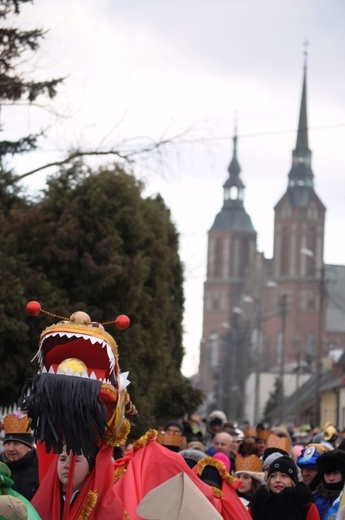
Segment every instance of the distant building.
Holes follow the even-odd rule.
[[[203,332],[200,348],[198,383],[205,394],[204,413],[216,408],[224,410],[229,420],[247,420],[245,402],[249,397],[246,382],[251,373],[253,422],[261,419],[262,407],[260,385],[260,376],[263,372],[274,374],[285,381],[287,373],[295,374],[296,385],[302,384],[301,375],[318,373],[317,388],[321,375],[321,360],[333,349],[345,349],[345,266],[324,265],[324,237],[326,208],[315,191],[308,137],[307,108],[307,71],[305,63],[296,144],[292,154],[292,165],[288,175],[287,189],[274,208],[274,250],[272,259],[267,259],[257,250],[256,241],[257,234],[244,205],[244,185],[240,175],[241,171],[237,155],[237,131],[233,139],[233,156],[228,169],[229,175],[223,186],[224,194],[223,205],[208,233],[207,277],[204,286]],[[286,387],[285,397],[291,394]]]

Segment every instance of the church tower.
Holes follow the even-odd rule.
[[[223,381],[226,373],[230,377],[231,368],[227,365],[234,347],[229,339],[229,335],[234,325],[234,309],[240,306],[240,299],[246,276],[251,269],[255,260],[256,244],[256,232],[244,207],[244,195],[245,187],[240,176],[241,170],[237,155],[237,132],[235,131],[233,142],[233,155],[228,170],[229,175],[223,186],[223,205],[208,233],[207,277],[204,286],[203,333],[200,350],[199,382],[208,400],[206,408],[217,406],[226,412],[226,404],[223,399],[229,399],[224,393]],[[227,384],[228,393],[231,385]]]
[[[307,65],[305,61],[304,68],[302,92],[297,134],[296,146],[292,154],[292,164],[288,177],[288,185],[286,191],[274,208],[275,215],[274,224],[274,253],[270,265],[266,300],[267,304],[264,327],[266,340],[265,347],[265,363],[269,366],[280,366],[281,371],[288,370],[288,365],[296,364],[297,368],[309,365],[316,361],[318,344],[322,339],[325,327],[325,316],[320,307],[322,299],[324,267],[323,260],[325,216],[325,207],[314,190],[314,176],[311,166],[311,152],[309,148],[307,113]]]

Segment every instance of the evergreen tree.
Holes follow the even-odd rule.
[[[18,275],[23,288],[20,304],[24,310],[23,298],[40,300],[43,307],[60,315],[69,315],[76,310],[86,310],[94,321],[108,321],[123,313],[129,315],[132,327],[122,334],[113,326],[106,328],[117,340],[120,350],[120,363],[123,370],[129,370],[132,383],[130,392],[142,418],[141,429],[155,425],[157,417],[171,417],[171,402],[174,398],[174,417],[195,410],[200,403],[201,397],[180,374],[183,355],[182,339],[183,295],[183,274],[178,252],[178,236],[170,218],[170,213],[159,196],[145,199],[141,196],[142,185],[116,165],[93,172],[78,162],[71,167],[61,171],[60,175],[49,180],[42,200],[24,205],[6,219],[6,244],[22,261],[22,268]],[[36,350],[40,329],[52,323],[43,316],[39,320],[26,318],[16,308],[18,323],[31,346],[30,360]],[[13,354],[21,355],[15,344],[11,344],[11,351],[2,352],[11,366]],[[4,374],[0,387],[10,383]],[[29,373],[26,365],[21,375],[23,379]],[[28,363],[29,358],[26,353],[24,362]]]
[[[44,81],[35,81],[31,78],[27,78],[21,71],[22,66],[22,62],[29,58],[29,52],[36,52],[44,35],[43,29],[35,29],[28,31],[23,31],[5,23],[14,14],[19,15],[21,5],[28,2],[30,0],[2,0],[0,8],[0,110],[6,104],[13,104],[25,98],[30,103],[36,100],[38,96],[43,95],[53,98],[56,94],[56,87],[63,80],[61,78]],[[2,137],[0,140],[0,162],[1,170],[3,169],[2,162],[3,157],[9,154],[12,155],[30,151],[36,148],[37,142],[38,134],[32,134],[22,137],[14,141],[7,140]],[[5,131],[0,125],[0,132]]]
[[[280,404],[283,397],[282,385],[282,381],[280,377],[276,377],[274,385],[274,389],[270,393],[264,409],[264,422],[272,422],[273,417],[272,416],[273,412],[277,410]]]
[[[42,199],[34,201],[25,198],[17,184],[19,177],[5,169],[3,160],[6,155],[28,152],[36,148],[38,135],[29,134],[11,142],[2,136],[5,128],[0,126],[0,284],[0,354],[1,358],[0,375],[1,405],[11,404],[18,398],[25,379],[36,372],[38,366],[30,363],[37,349],[40,330],[51,324],[43,314],[34,319],[24,316],[26,302],[34,298],[41,301],[43,307],[55,313],[68,315],[79,309],[87,311],[95,321],[107,321],[123,313],[130,315],[132,327],[123,334],[110,326],[109,331],[119,343],[122,368],[131,372],[131,394],[143,419],[137,434],[156,423],[156,418],[168,418],[194,411],[201,402],[201,396],[180,374],[183,352],[182,344],[183,284],[182,266],[178,254],[178,236],[161,197],[144,199],[141,194],[142,185],[116,165],[94,173],[74,158],[82,154],[76,153],[61,162],[68,164],[56,177],[49,180]],[[20,12],[20,7],[29,0],[4,0],[0,7],[0,109],[26,99],[29,104],[42,95],[52,99],[62,78],[39,82],[26,77],[22,65],[36,49],[44,36],[43,30],[22,31],[5,23]]]

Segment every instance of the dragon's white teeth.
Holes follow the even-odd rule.
[[[111,372],[114,368],[115,364],[115,359],[114,354],[110,346],[107,343],[107,352],[108,358],[110,362],[110,370]]]
[[[72,338],[82,338],[90,342],[94,346],[101,347],[101,349],[106,349],[108,359],[109,363],[109,371],[110,375],[114,376],[116,381],[115,369],[116,365],[116,359],[112,348],[106,341],[90,335],[60,331],[55,331],[46,335],[40,343],[39,349],[36,355],[33,360],[37,357],[42,371],[44,366],[44,353],[42,349],[43,342],[49,337]],[[81,377],[97,380],[96,374],[93,371],[90,376],[89,376],[85,370],[81,375]],[[55,373],[51,366],[48,373]],[[109,384],[112,384],[108,378]],[[59,374],[62,372],[58,372]]]
[[[86,372],[85,370],[82,374],[79,371],[73,372],[69,369],[68,368],[66,372],[64,372],[58,367],[56,373],[54,370],[53,366],[51,366],[48,373],[52,374],[70,376],[80,377],[88,379],[97,379],[95,374],[93,371],[90,377]],[[47,371],[45,367],[43,367],[41,373],[47,373]]]

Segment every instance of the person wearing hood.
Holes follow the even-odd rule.
[[[223,424],[227,422],[227,418],[224,412],[220,410],[215,410],[208,415],[206,423],[206,431],[205,440],[207,449],[213,445],[213,440],[216,434],[222,431]],[[214,455],[211,452],[210,455]]]
[[[316,488],[314,495],[315,503],[319,512],[321,520],[328,520],[329,518],[328,514],[331,509],[333,504],[339,496],[343,488],[345,480],[345,453],[343,450],[336,449],[323,453],[316,461],[318,470],[318,474],[320,482]]]
[[[77,455],[67,451],[65,445],[62,453],[52,455],[51,461],[35,495],[32,502],[42,520],[59,520],[67,518],[71,520],[87,519],[92,520],[125,520],[126,516],[122,502],[113,489],[114,477],[114,467],[112,459],[113,447],[106,444],[100,440],[98,444],[94,446],[87,457],[81,454]],[[48,457],[52,454],[43,454]]]

